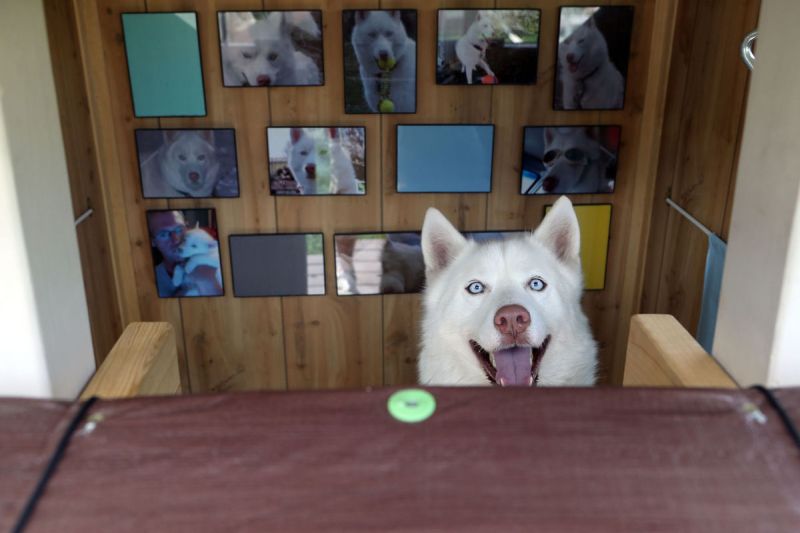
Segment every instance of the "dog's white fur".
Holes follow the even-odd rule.
[[[492,35],[493,29],[492,24],[485,14],[479,11],[474,21],[469,27],[465,35],[460,38],[456,41],[455,48],[456,55],[462,66],[462,70],[466,75],[468,84],[472,84],[473,71],[478,67],[482,68],[486,73],[494,77],[495,75],[488,64],[485,59],[485,55],[488,45],[487,38]]]
[[[356,11],[351,40],[359,65],[359,70],[364,92],[365,99],[371,111],[375,113],[379,112],[379,88],[381,70],[377,64],[381,54],[396,61],[394,68],[388,73],[390,89],[389,97],[394,104],[394,112],[407,113],[414,112],[416,107],[415,98],[416,72],[416,42],[408,36],[402,21],[400,11]]]
[[[141,167],[144,195],[148,197],[161,197],[178,198],[186,196],[195,197],[211,197],[219,180],[220,165],[217,159],[215,146],[209,142],[209,136],[205,136],[197,131],[184,130],[178,131],[164,130],[165,141],[157,151],[141,163]]]
[[[313,138],[302,128],[290,128],[290,140],[286,149],[288,158],[287,163],[290,171],[297,182],[301,187],[301,194],[316,194],[316,182],[317,146]]]
[[[228,86],[247,86],[270,85],[274,86],[319,85],[321,81],[320,70],[312,58],[296,49],[291,34],[292,28],[298,28],[312,37],[319,38],[321,33],[314,18],[307,12],[286,12],[274,11],[262,18],[257,18],[250,12],[228,12],[223,15],[229,39],[221,44],[224,82]]]
[[[546,170],[542,177],[543,186],[540,191],[547,194],[588,193],[601,193],[612,192],[607,175],[608,166],[613,162],[614,156],[591,136],[587,128],[579,127],[569,127],[563,128],[549,127],[544,129],[544,153],[555,150],[561,154],[552,161],[546,164]],[[589,160],[586,164],[577,164],[568,160],[564,155],[566,151],[575,148],[581,150]]]
[[[517,346],[540,346],[549,335],[550,339],[538,369],[538,386],[594,385],[596,368],[596,345],[581,306],[582,281],[578,222],[571,204],[565,196],[558,200],[534,233],[518,239],[480,243],[465,239],[440,212],[432,208],[427,211],[422,232],[422,245],[426,269],[427,286],[423,298],[422,347],[419,359],[419,382],[425,385],[490,385],[490,380],[469,344],[472,339],[490,353],[507,347],[494,324],[496,311],[505,306],[516,305],[524,307],[530,315],[530,327],[516,341]],[[477,280],[485,286],[484,293],[472,294],[467,290]],[[544,290],[534,291],[529,282],[537,277],[546,283]]]
[[[219,244],[209,233],[196,226],[186,231],[183,241],[179,249],[179,254],[187,262],[175,266],[172,281],[174,286],[179,287],[183,285],[186,289],[183,296],[216,295],[218,290],[222,285],[219,251]],[[219,288],[209,282],[192,275],[196,268],[201,266],[208,266],[215,269],[215,278]]]
[[[590,17],[586,22],[581,25],[566,39],[559,46],[559,71],[562,84],[562,104],[565,109],[615,109],[623,107],[624,89],[625,80],[619,71],[610,60],[606,40],[595,24],[594,18]]]
[[[331,128],[328,130],[329,138],[329,152],[331,161],[330,166],[330,194],[358,194],[359,190],[358,185],[360,180],[357,180],[355,171],[352,161],[352,157],[348,150],[342,145],[340,133],[338,128]]]

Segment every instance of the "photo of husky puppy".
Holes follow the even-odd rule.
[[[500,9],[474,10],[455,10],[446,9],[438,11],[437,66],[437,83],[446,85],[457,84],[536,84],[538,63],[540,11],[536,9],[514,10]]]
[[[596,383],[597,347],[581,304],[583,281],[580,256],[580,231],[576,215],[569,200],[563,196],[553,206],[534,233],[507,239],[479,243],[465,238],[437,209],[430,208],[426,214],[422,231],[422,247],[426,271],[426,285],[423,297],[422,344],[418,366],[419,383],[423,385],[502,386],[587,386]]]
[[[343,10],[344,63],[345,75],[345,112],[353,114],[362,113],[414,113],[416,109],[416,54],[417,10]]]
[[[617,162],[621,131],[620,126],[581,126],[553,127],[526,127],[524,131],[521,185],[520,194],[592,194],[613,192],[616,182]]]
[[[601,7],[561,7],[554,104],[554,108],[570,110],[577,109],[597,110],[608,109],[622,109],[624,105],[625,86],[633,21],[633,6],[605,6]]]
[[[184,129],[137,129],[135,133],[143,198],[180,198],[239,197],[239,190],[234,129]]]
[[[324,84],[322,53],[321,11],[218,11],[220,46],[224,87],[281,86],[315,86]]]
[[[334,127],[330,128],[316,127],[300,128],[271,127],[267,129],[269,160],[270,188],[273,195],[366,195],[365,176],[366,171],[365,154],[365,128]]]

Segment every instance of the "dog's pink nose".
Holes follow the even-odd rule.
[[[516,338],[520,334],[524,332],[529,326],[531,322],[530,314],[524,307],[515,304],[501,307],[496,313],[494,319],[494,323],[495,327],[502,335]]]
[[[379,59],[384,61],[388,59],[389,57],[389,55],[387,51],[380,51],[379,54]]]
[[[271,84],[271,79],[269,76],[265,75],[259,75],[256,80],[258,85],[261,86],[267,86]]]
[[[559,178],[555,176],[549,176],[543,181],[542,188],[547,192],[551,192],[555,190],[559,182]]]
[[[574,63],[575,61],[575,55],[572,53],[568,53],[566,56],[567,61],[570,63]]]
[[[315,174],[316,170],[316,166],[313,164],[309,164],[305,166],[305,169],[308,175],[313,177]]]
[[[198,172],[194,172],[194,171],[189,173],[189,177],[190,181],[195,182],[197,182],[198,181],[200,176]]]

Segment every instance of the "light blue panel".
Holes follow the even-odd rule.
[[[197,15],[193,13],[127,13],[122,15],[126,51],[135,115],[139,117],[182,116],[206,116],[206,109],[197,28]]]
[[[466,192],[491,192],[491,182],[493,139],[494,127],[490,125],[399,125],[397,132],[397,192],[441,192],[445,193]]]

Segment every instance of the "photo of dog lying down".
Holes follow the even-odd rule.
[[[577,217],[569,199],[561,196],[533,233],[513,239],[480,243],[466,239],[437,209],[429,208],[422,229],[422,248],[426,273],[426,286],[423,296],[422,347],[419,358],[418,377],[421,385],[592,386],[596,381],[597,348],[581,305],[583,278],[580,259],[580,232]]]

